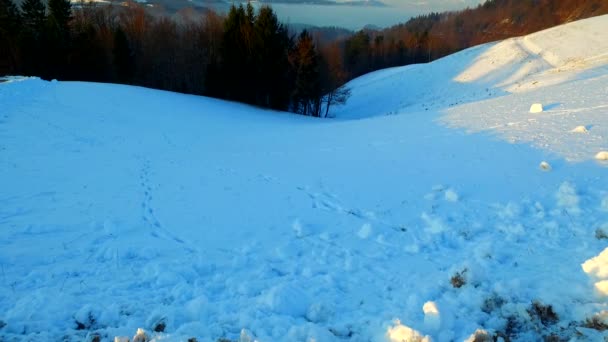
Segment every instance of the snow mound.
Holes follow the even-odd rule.
[[[431,342],[430,337],[424,336],[419,332],[411,328],[404,325],[398,320],[396,320],[394,325],[388,329],[386,336],[389,342]]]
[[[552,169],[551,165],[547,162],[546,161],[542,161],[539,166],[542,171],[551,171]]]
[[[534,114],[543,112],[543,105],[539,103],[536,103],[532,105],[529,110],[530,113]]]
[[[589,133],[587,127],[583,126],[578,126],[571,130],[572,133]]]
[[[599,160],[604,161],[608,160],[608,151],[600,151],[602,152],[598,152],[595,156],[596,159]]]
[[[608,296],[608,248],[606,248],[598,255],[586,261],[582,265],[583,271],[596,280],[595,287],[599,294],[606,296]]]

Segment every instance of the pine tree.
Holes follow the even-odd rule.
[[[47,55],[47,66],[42,76],[47,79],[58,78],[63,79],[67,77],[68,72],[67,68],[70,38],[69,22],[71,18],[71,5],[69,0],[48,0],[49,13],[46,24],[46,35],[45,39]]]
[[[132,82],[135,64],[134,64],[133,55],[125,33],[120,27],[116,29],[114,35],[113,62],[115,71],[118,82],[126,84],[130,84]]]
[[[41,35],[44,28],[44,24],[46,19],[46,13],[45,6],[41,0],[26,0],[21,4],[21,9],[23,17],[23,21],[24,29],[30,34],[37,36]]]
[[[252,6],[248,4],[247,13],[242,5],[238,7],[232,6],[224,23],[224,32],[221,49],[221,56],[222,66],[221,70],[222,78],[218,85],[221,89],[222,97],[251,104],[255,103],[255,94],[253,90],[255,77],[255,67],[253,63],[253,20],[255,20]]]
[[[292,98],[292,106],[294,111],[304,115],[308,115],[317,117],[321,117],[321,106],[322,94],[320,80],[319,59],[313,39],[305,29],[299,36],[292,58],[292,63],[296,72],[295,87]]]
[[[278,20],[275,14],[271,8],[267,6],[263,6],[260,10],[254,25],[255,43],[254,48],[255,52],[256,82],[256,104],[266,107],[282,110],[287,110],[289,102],[289,63],[288,58],[291,42],[286,29]]]
[[[21,6],[23,24],[20,36],[20,48],[22,56],[22,63],[21,72],[26,75],[35,76],[40,76],[45,69],[46,64],[44,46],[44,29],[46,17],[45,10],[45,6],[41,0],[25,0]]]
[[[19,10],[15,4],[10,0],[0,0],[0,74],[12,74],[17,73],[19,53],[18,44],[16,37],[18,36],[21,24],[21,18]]]
[[[48,19],[51,24],[56,27],[60,34],[65,35],[69,34],[69,29],[68,25],[72,15],[71,10],[71,5],[70,1],[66,0],[49,0],[48,3],[49,11],[49,15]]]

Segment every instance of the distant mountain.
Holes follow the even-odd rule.
[[[332,0],[259,0],[260,3],[273,4],[304,4],[327,5],[352,6],[362,6],[379,7],[383,7],[388,6],[381,1],[377,0],[358,0],[340,1],[340,2]]]

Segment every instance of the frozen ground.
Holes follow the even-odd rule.
[[[217,340],[300,341],[465,341],[477,330],[525,342],[552,335],[581,340],[600,340],[605,336],[608,254],[602,254],[608,238],[608,168],[593,156],[608,148],[608,42],[600,37],[608,28],[608,17],[599,17],[522,38],[473,48],[430,64],[381,71],[352,81],[353,95],[346,106],[334,110],[335,120],[318,120],[205,98],[125,86],[13,78],[0,86],[0,341],[76,341],[131,336],[141,327],[156,341]],[[546,106],[543,113],[528,114],[529,107],[537,102]],[[582,124],[587,133],[569,132]]]

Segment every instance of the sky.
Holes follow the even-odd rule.
[[[295,24],[306,24],[318,26],[337,26],[355,30],[360,29],[367,25],[371,25],[384,28],[407,21],[410,17],[431,12],[439,12],[449,10],[463,9],[468,6],[472,7],[477,5],[484,0],[439,0],[417,1],[393,0],[383,0],[389,6],[385,7],[339,6],[307,5],[273,4],[273,8],[283,22]]]

